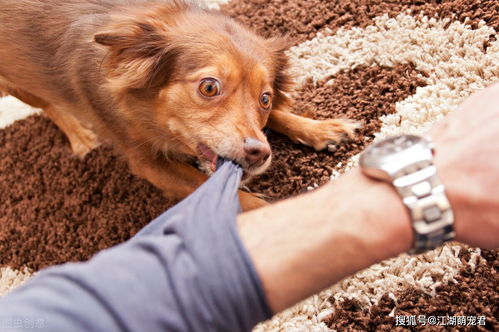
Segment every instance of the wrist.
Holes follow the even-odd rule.
[[[474,195],[474,188],[467,185],[455,164],[447,162],[447,159],[443,158],[441,154],[435,156],[435,164],[440,178],[443,184],[454,215],[454,225],[455,239],[456,241],[468,243],[469,241],[466,236],[468,234],[473,234],[475,225],[471,223],[462,222],[466,220],[474,219],[474,211],[477,211],[472,206],[474,202],[473,197],[479,195]]]

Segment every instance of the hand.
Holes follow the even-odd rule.
[[[436,145],[436,151],[435,162],[441,179],[444,184],[454,212],[455,220],[456,240],[475,246],[485,248],[499,248],[499,84],[495,84],[469,97],[457,110],[433,127],[430,133]]]

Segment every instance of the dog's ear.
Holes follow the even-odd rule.
[[[289,48],[290,44],[284,37],[278,37],[278,38],[267,39],[268,48],[272,53],[273,57],[274,75],[274,80],[273,87],[275,95],[273,102],[273,107],[277,108],[283,106],[289,106],[292,104],[292,100],[288,95],[291,91],[294,85],[293,80],[288,73],[289,65],[288,57],[286,56],[285,51]]]
[[[103,66],[107,73],[108,84],[109,88],[117,92],[129,92],[133,90],[155,90],[166,84],[174,69],[179,50],[169,38],[167,31],[148,23],[129,20],[126,20],[94,35],[94,41],[108,48],[109,54],[104,58]]]

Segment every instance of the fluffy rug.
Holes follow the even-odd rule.
[[[400,133],[423,133],[436,121],[455,109],[464,98],[499,79],[499,2],[495,0],[407,0],[401,1],[363,0],[341,1],[317,0],[207,0],[210,7],[217,7],[266,36],[286,34],[293,45],[287,52],[291,59],[291,71],[297,80],[295,113],[305,113],[316,118],[344,117],[363,121],[364,125],[358,138],[332,152],[320,152],[290,143],[285,137],[269,132],[275,158],[272,168],[250,184],[250,188],[276,200],[311,190],[335,178],[356,165],[359,153],[373,140]],[[81,160],[72,157],[65,137],[37,111],[8,96],[0,99],[0,222],[0,295],[12,290],[45,266],[88,259],[99,250],[126,240],[153,218],[172,205],[152,185],[129,174],[125,162],[115,155],[110,147],[100,147]],[[382,262],[348,278],[257,326],[254,331],[312,331],[355,330],[359,331],[460,330],[466,331],[499,330],[499,258],[497,250],[487,251],[452,243],[428,253],[415,257],[404,255]]]

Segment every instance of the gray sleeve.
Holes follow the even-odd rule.
[[[12,323],[12,330],[33,330],[82,332],[145,331],[249,331],[257,323],[271,316],[258,276],[238,236],[235,220],[240,209],[237,193],[242,171],[239,167],[230,162],[225,162],[213,176],[191,196],[153,221],[127,242],[101,252],[88,262],[67,264],[46,269],[26,284],[0,299],[0,321]]]

